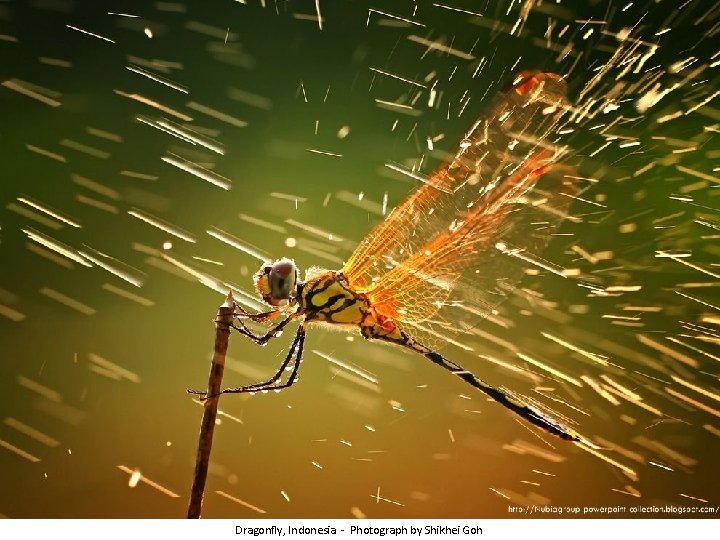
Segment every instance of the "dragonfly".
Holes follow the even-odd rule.
[[[495,97],[487,111],[466,133],[457,150],[382,220],[360,243],[340,270],[309,269],[303,281],[293,260],[285,258],[264,265],[254,276],[255,287],[270,310],[253,314],[236,304],[233,329],[260,346],[279,336],[292,321],[300,322],[285,358],[274,375],[263,382],[221,390],[221,394],[275,391],[292,386],[297,380],[308,327],[319,323],[359,332],[365,339],[382,341],[413,351],[449,372],[530,423],[564,440],[581,441],[580,435],[536,406],[509,390],[492,385],[441,354],[432,343],[465,325],[466,329],[497,305],[511,280],[509,268],[535,259],[559,222],[568,219],[568,205],[579,188],[561,161],[569,148],[559,143],[562,123],[570,109],[565,80],[557,74],[523,70]],[[258,334],[246,324],[250,321],[268,325]],[[208,399],[205,391],[187,390]]]

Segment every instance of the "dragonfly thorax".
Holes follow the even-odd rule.
[[[335,271],[319,271],[308,275],[307,280],[298,287],[298,313],[303,314],[307,322],[320,322],[333,324],[360,327],[367,319],[372,311],[367,296],[352,288],[343,274]]]
[[[361,335],[367,339],[382,339],[408,347],[411,339],[402,333],[392,317],[383,314],[375,308],[369,294],[357,290],[349,283],[343,272],[331,271],[319,271],[310,274],[304,283],[299,284],[297,297],[298,313],[305,317],[306,322],[318,322],[360,331]]]

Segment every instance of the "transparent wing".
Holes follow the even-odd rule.
[[[537,254],[549,239],[558,221],[565,216],[578,187],[565,175],[567,168],[557,164],[567,150],[560,143],[559,128],[568,108],[565,82],[557,75],[535,72],[523,72],[516,77],[514,84],[495,99],[487,115],[475,124],[461,144],[459,151],[393,211],[357,248],[343,270],[353,286],[369,295],[377,310],[399,322],[415,326],[435,327],[435,332],[457,327],[444,317],[454,310],[475,316],[488,310],[503,298],[501,280],[512,279],[520,266],[515,259]],[[458,288],[459,281],[468,281],[469,287]]]
[[[368,289],[391,269],[399,265],[423,249],[426,243],[442,234],[455,222],[463,221],[467,213],[480,199],[493,191],[502,177],[508,177],[541,149],[550,149],[556,161],[564,150],[553,143],[552,137],[560,119],[566,112],[566,84],[558,75],[536,72],[522,72],[516,77],[513,85],[496,97],[484,118],[476,122],[461,143],[459,151],[451,157],[417,189],[413,192],[365,237],[343,267],[343,272],[353,286],[361,290]]]
[[[533,220],[536,213],[521,207],[540,200],[530,198],[529,193],[543,176],[550,174],[551,151],[543,150],[528,160],[510,176],[504,179],[491,191],[481,198],[470,208],[462,221],[456,221],[400,264],[391,269],[367,292],[374,306],[379,312],[396,320],[417,323],[430,319],[449,299],[463,273],[477,268],[478,272],[475,281],[482,283],[482,277],[488,277],[488,263],[496,251],[510,255],[517,255],[518,244],[508,245],[511,228],[524,228],[528,240],[532,241],[535,231],[523,226],[529,220]],[[548,220],[534,222],[546,229]],[[541,204],[548,204],[545,195]]]

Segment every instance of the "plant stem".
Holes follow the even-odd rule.
[[[233,322],[234,303],[232,292],[229,292],[225,302],[220,306],[215,321],[216,330],[214,352],[210,369],[208,385],[199,437],[195,469],[187,514],[187,518],[200,518],[211,450],[223,375],[230,328]]]

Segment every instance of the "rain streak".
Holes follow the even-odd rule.
[[[244,0],[209,7],[200,0],[0,2],[0,32],[3,182],[0,203],[0,337],[3,343],[0,468],[7,490],[0,492],[0,517],[180,517],[190,485],[201,400],[184,392],[206,380],[215,312],[230,289],[242,311],[268,311],[252,281],[260,266],[288,256],[309,276],[349,265],[371,285],[397,292],[394,315],[426,345],[574,434],[567,442],[510,412],[417,354],[329,324],[309,324],[300,384],[283,390],[224,396],[220,402],[203,517],[458,518],[560,513],[631,517],[635,507],[646,517],[701,517],[720,508],[716,485],[720,436],[720,190],[720,47],[720,3],[704,0],[576,3],[565,0],[402,1]],[[236,332],[231,335],[223,385],[251,385],[271,378],[291,348],[294,321],[263,348]],[[442,234],[465,234],[470,227],[485,234],[440,270],[417,263],[403,276],[403,261],[434,257],[443,249]],[[498,202],[501,180],[537,178],[536,185]],[[385,219],[396,219],[383,250],[363,239]],[[400,205],[407,195],[434,192],[411,212]],[[502,207],[502,218],[488,219],[484,205]],[[263,324],[245,321],[254,332],[264,332]]]

